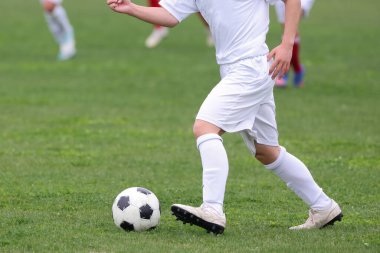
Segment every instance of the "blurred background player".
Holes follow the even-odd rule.
[[[305,69],[300,60],[300,36],[298,30],[293,47],[293,52],[291,61],[291,65],[294,71],[294,77],[293,82],[296,87],[301,87],[304,85],[304,81]],[[285,9],[284,2],[278,1],[274,5],[278,20],[281,24],[284,28],[285,14]],[[302,12],[300,18],[308,16],[314,2],[314,0],[301,0],[301,6]],[[276,79],[275,85],[278,87],[286,87],[288,80],[288,72],[281,78]]]
[[[146,47],[150,48],[154,48],[155,47],[167,36],[169,32],[169,28],[157,25],[155,25],[153,30],[152,32],[146,40],[145,43]],[[200,18],[206,29],[207,39],[206,37],[206,42],[209,47],[213,46],[214,44],[209,28],[208,24],[207,23],[201,15],[199,12],[198,15]],[[158,4],[160,0],[149,0],[149,6],[152,7],[162,7]]]
[[[76,52],[74,33],[73,27],[70,23],[65,10],[62,5],[62,0],[40,0],[43,7],[45,16],[49,29],[59,46],[59,51],[57,59],[62,61],[70,59],[75,56]]]

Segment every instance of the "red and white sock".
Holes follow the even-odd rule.
[[[149,0],[149,6],[152,7],[160,7],[159,2],[159,0]],[[154,25],[155,30],[156,29],[160,29],[162,27],[158,25]]]

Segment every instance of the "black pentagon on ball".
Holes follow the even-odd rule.
[[[134,228],[133,224],[131,224],[125,221],[123,221],[120,225],[120,227],[126,231],[133,231],[134,229]]]
[[[142,206],[139,208],[140,212],[140,217],[143,219],[150,219],[153,213],[153,209],[147,204],[143,206]]]
[[[120,198],[117,204],[117,205],[122,211],[127,208],[130,204],[130,201],[129,196],[124,196],[120,197]]]
[[[139,188],[138,186],[137,191],[143,194],[148,195],[152,193],[148,190],[144,188],[140,187]]]

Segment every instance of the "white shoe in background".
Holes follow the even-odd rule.
[[[159,28],[155,28],[153,31],[146,40],[145,43],[146,47],[150,48],[154,48],[155,47],[167,36],[169,32],[169,28],[165,27],[161,27]]]
[[[65,35],[65,39],[63,43],[60,44],[60,50],[57,58],[59,61],[63,61],[68,60],[72,58],[76,55],[76,49],[74,35],[73,33],[69,33]]]

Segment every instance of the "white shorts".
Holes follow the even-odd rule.
[[[273,146],[278,146],[278,137],[277,126],[275,116],[275,106],[273,94],[273,90],[274,82],[268,74],[270,64],[267,60],[266,55],[253,58],[245,59],[235,63],[222,65],[220,66],[221,80],[213,89],[209,94],[203,103],[196,118],[213,124],[227,132],[239,132],[253,154],[255,153],[254,140],[258,143]]]
[[[283,1],[278,1],[274,4],[276,13],[278,20],[278,22],[282,24],[285,22],[285,5]],[[303,11],[303,17],[307,17],[309,14],[314,2],[314,0],[301,0],[301,8]]]
[[[40,0],[41,4],[43,4],[45,2],[50,2],[56,4],[61,4],[63,0]]]

